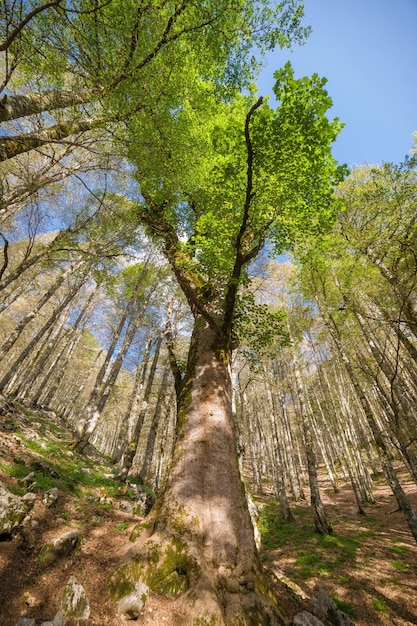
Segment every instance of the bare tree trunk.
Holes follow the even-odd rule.
[[[157,400],[149,431],[144,457],[138,475],[138,477],[144,485],[149,477],[151,465],[154,453],[156,438],[159,425],[163,410],[167,401],[167,386],[169,377],[171,370],[169,363],[165,365],[162,378]]]
[[[137,451],[140,436],[148,405],[157,366],[163,338],[163,334],[161,332],[156,344],[155,351],[144,394],[140,411],[129,441],[128,446],[123,456],[120,471],[117,477],[122,481],[126,480],[130,469]]]
[[[411,533],[417,542],[417,517],[399,481],[391,462],[389,453],[382,433],[377,423],[371,406],[355,375],[341,342],[338,329],[330,313],[327,313],[327,324],[334,343],[349,376],[362,407],[374,437],[378,450],[384,475],[397,501],[407,520]]]
[[[294,376],[296,384],[298,401],[300,406],[300,416],[304,439],[304,444],[307,461],[307,466],[309,479],[311,503],[314,511],[315,525],[317,532],[321,534],[332,534],[332,527],[327,518],[320,494],[317,473],[317,464],[312,434],[307,411],[304,385],[298,367],[294,363]]]
[[[58,307],[57,306],[49,318],[27,345],[13,364],[0,381],[0,390],[4,390],[17,373],[18,369],[31,353],[36,345],[49,330],[78,292],[82,287],[86,276],[90,268],[86,268],[80,280],[71,289],[65,298]],[[30,321],[31,316],[26,316],[26,322],[24,326],[19,323],[19,334],[23,331],[23,327]],[[57,281],[60,287],[61,282]],[[48,294],[52,290],[48,290]]]
[[[28,313],[24,315],[16,326],[14,330],[0,348],[0,361],[3,360],[6,355],[15,343],[25,328],[35,317],[42,308],[52,297],[66,280],[72,275],[80,269],[84,262],[83,260],[79,260],[74,263],[58,276],[58,277],[40,299],[39,299]]]
[[[112,463],[116,464],[120,462],[126,450],[137,417],[138,407],[142,399],[142,393],[145,382],[148,365],[154,337],[150,336],[140,365],[137,365],[133,388],[125,414],[121,420],[114,449],[112,456]]]

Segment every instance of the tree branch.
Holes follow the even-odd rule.
[[[15,39],[30,20],[38,14],[44,11],[49,8],[59,5],[63,0],[53,0],[44,4],[35,8],[26,15],[13,30],[9,34],[4,41],[0,43],[0,51],[4,51],[8,49]]]
[[[242,272],[242,270],[246,263],[253,258],[262,247],[265,235],[260,240],[250,251],[245,254],[243,252],[243,243],[247,230],[251,203],[254,196],[253,189],[253,162],[254,154],[249,129],[251,119],[256,110],[263,104],[263,99],[261,96],[252,106],[246,116],[245,125],[245,139],[247,151],[247,164],[246,185],[245,200],[243,208],[242,222],[234,245],[236,252],[235,262],[233,270],[229,280],[226,292],[223,325],[222,329],[225,337],[230,341],[232,332],[234,310]]]

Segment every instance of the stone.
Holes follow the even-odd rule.
[[[54,618],[53,622],[53,626],[65,626],[65,625],[67,621],[64,614],[63,615],[62,611],[58,611]]]
[[[35,619],[31,618],[22,618],[14,625],[17,626],[36,626],[36,622]]]
[[[36,459],[32,464],[32,468],[36,471],[40,472],[41,473],[45,476],[49,476],[53,478],[60,478],[60,477],[59,473],[49,466],[46,462],[41,459]]]
[[[315,606],[320,617],[327,620],[335,626],[354,626],[354,623],[348,615],[342,611],[338,609],[336,604],[333,599],[328,596],[322,587],[318,593],[317,598],[312,600],[312,601]]]
[[[89,619],[90,613],[90,607],[83,587],[74,576],[71,576],[68,581],[65,587],[61,604],[62,613],[67,617],[81,620],[85,620]]]
[[[32,507],[36,498],[33,494],[26,494],[21,498],[9,492],[4,485],[0,482],[0,535],[10,535],[15,528],[17,528]],[[26,497],[31,495],[31,498]]]
[[[67,557],[80,547],[82,537],[80,531],[72,531],[67,533],[66,533],[46,544],[42,548],[39,557],[39,561],[42,563],[49,564],[59,559]]]
[[[31,472],[24,477],[18,480],[18,484],[27,487],[25,488],[32,487],[34,484],[34,480],[35,472]]]
[[[118,603],[118,612],[128,620],[137,620],[145,605],[149,590],[147,586],[139,581],[135,583],[135,589],[129,594],[121,599]]]
[[[44,493],[42,497],[42,503],[43,503],[45,507],[50,508],[55,505],[57,501],[59,496],[59,492],[58,488],[54,487]]]
[[[293,626],[324,626],[323,622],[322,622],[316,617],[311,613],[307,611],[302,611],[294,617],[292,622]]]

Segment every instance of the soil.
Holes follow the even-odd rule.
[[[55,507],[45,508],[39,496],[31,513],[31,520],[7,541],[0,542],[0,626],[14,626],[21,617],[35,618],[37,625],[53,618],[59,609],[63,590],[70,576],[74,576],[85,588],[91,609],[90,619],[84,621],[68,620],[66,625],[121,626],[131,623],[117,615],[115,603],[108,596],[107,577],[115,569],[129,546],[129,534],[140,518],[127,513],[119,508],[122,497],[104,498],[99,488],[90,488],[88,495],[75,497],[67,493],[61,493]],[[389,489],[380,478],[375,481],[376,504],[366,506],[366,516],[356,515],[353,495],[348,484],[342,484],[335,493],[322,476],[321,486],[324,503],[334,528],[335,535],[334,552],[339,537],[360,538],[354,558],[347,558],[329,573],[313,571],[308,574],[298,566],[299,554],[293,542],[262,553],[265,566],[290,586],[279,584],[278,589],[282,606],[289,621],[300,608],[293,591],[301,597],[314,597],[320,588],[348,604],[355,612],[354,622],[359,626],[404,626],[417,623],[417,546]],[[80,530],[83,538],[81,548],[70,557],[53,565],[39,563],[39,552],[45,543],[71,530]],[[4,429],[0,431],[0,462],[5,463],[12,460],[33,457],[34,453],[23,446],[12,433]],[[308,503],[294,503],[293,510],[297,512],[293,525],[301,529],[313,524]],[[404,471],[402,478],[404,489],[417,511],[417,486],[410,481]],[[322,553],[323,562],[330,559],[328,550],[316,542],[313,534],[311,539],[316,555]],[[18,480],[4,473],[0,479],[10,489],[16,488]],[[259,499],[259,505],[265,505],[266,499]],[[97,455],[97,463],[105,462]],[[168,616],[165,625],[171,626]]]

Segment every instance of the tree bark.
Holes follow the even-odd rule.
[[[85,103],[92,100],[97,95],[93,90],[87,89],[81,89],[76,91],[68,90],[54,90],[15,96],[11,95],[4,95],[0,100],[0,122],[3,122],[24,117],[34,114],[60,109]]]
[[[178,400],[178,429],[172,465],[165,488],[156,504],[153,516],[133,532],[132,539],[137,539],[124,564],[110,580],[110,587],[116,597],[122,581],[141,579],[153,592],[165,596],[165,603],[152,604],[153,594],[148,597],[143,623],[155,625],[178,618],[178,623],[252,626],[256,624],[284,625],[271,590],[271,583],[261,569],[255,545],[253,531],[238,467],[232,411],[232,387],[228,355],[219,344],[219,336],[199,317],[196,322],[191,342],[187,372]]]

